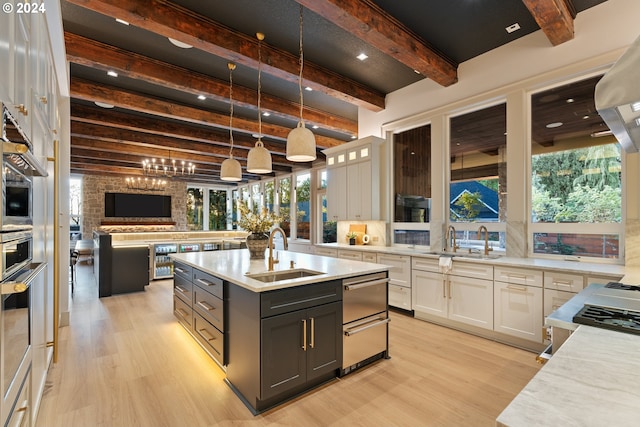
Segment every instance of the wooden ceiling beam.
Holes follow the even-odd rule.
[[[458,81],[457,70],[457,64],[437,51],[396,19],[379,7],[371,0],[294,0],[300,4],[395,59],[401,63],[438,83],[443,86],[450,86]]]
[[[574,38],[574,20],[576,12],[571,0],[522,0],[537,23],[552,44],[556,46]]]
[[[140,80],[194,95],[203,95],[222,102],[229,103],[229,83],[194,71],[163,62],[77,35],[65,31],[65,44],[68,60],[73,63],[106,71],[113,70],[126,77]],[[304,106],[304,120],[309,125],[317,125],[323,128],[352,135],[357,134],[357,122]],[[299,120],[300,108],[299,104],[264,93],[261,93],[261,109],[275,116],[296,122]],[[257,91],[234,84],[234,104],[257,111]]]
[[[148,114],[221,129],[228,129],[229,119],[227,115],[178,104],[126,90],[81,79],[72,78],[70,88],[71,97],[91,102],[99,101],[123,108]],[[290,129],[278,125],[262,123],[262,136],[285,141]],[[249,134],[258,133],[259,126],[257,121],[234,117],[234,132]],[[344,144],[344,142],[332,138],[316,135],[316,142],[319,147]]]
[[[186,9],[165,0],[67,0],[68,2],[111,17],[125,20],[131,24],[149,31],[184,42],[196,48],[228,60],[256,69],[258,65],[258,42],[254,35],[250,36],[231,29]],[[385,95],[360,83],[305,60],[304,84],[311,87],[315,90],[375,112],[381,111],[385,106]],[[277,78],[296,83],[299,78],[299,56],[271,46],[263,41],[261,52],[263,60],[263,71]]]

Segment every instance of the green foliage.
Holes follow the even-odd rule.
[[[471,221],[475,219],[479,212],[482,205],[480,192],[471,193],[466,191],[456,200],[457,201],[453,204],[461,209],[455,211],[461,220]]]
[[[227,214],[226,191],[222,191],[210,190],[209,213],[209,230],[225,230],[227,226]]]
[[[311,183],[310,177],[297,184],[296,191],[297,201],[300,202],[309,201],[311,196]]]

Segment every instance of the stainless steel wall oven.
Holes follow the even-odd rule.
[[[1,233],[0,238],[1,256],[0,260],[1,264],[0,268],[2,281],[6,280],[12,275],[31,263],[32,259],[32,247],[33,241],[31,231],[18,231],[20,232]]]

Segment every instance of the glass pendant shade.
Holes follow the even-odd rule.
[[[255,145],[249,152],[247,158],[247,172],[252,173],[263,174],[272,172],[272,161],[270,152],[264,147],[262,142],[259,138]]]
[[[316,144],[315,137],[311,131],[305,127],[304,121],[300,121],[297,127],[290,131],[287,138],[286,151],[286,156],[287,160],[297,162],[309,162],[316,159]]]
[[[221,180],[226,181],[242,181],[242,173],[241,166],[238,160],[234,159],[231,154],[230,157],[224,160],[221,166]]]

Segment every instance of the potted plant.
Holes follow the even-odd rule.
[[[349,240],[349,244],[351,245],[355,245],[356,241],[357,233],[353,232],[349,232],[348,234],[347,232],[347,239]]]
[[[246,202],[238,202],[238,210],[241,214],[237,224],[242,229],[251,233],[247,237],[247,246],[250,252],[251,259],[257,259],[264,258],[264,253],[267,247],[269,238],[268,234],[272,227],[282,221],[282,217],[264,208],[258,213],[252,211],[248,206]]]

